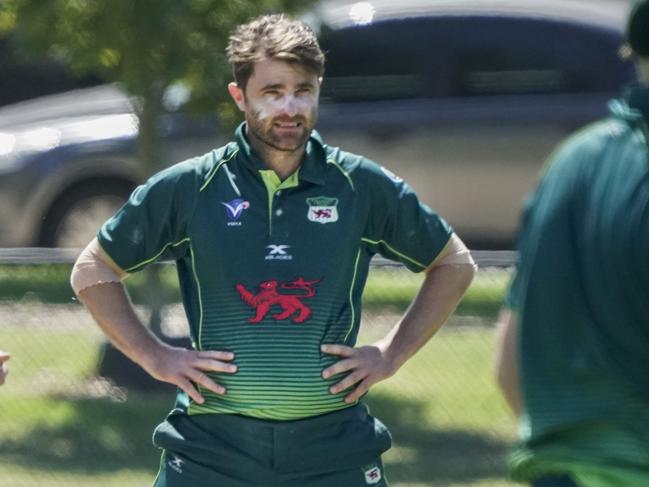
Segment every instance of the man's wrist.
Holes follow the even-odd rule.
[[[380,351],[389,377],[395,374],[403,364],[407,358],[402,358],[398,351],[391,341],[384,339],[375,344]]]
[[[136,349],[135,354],[134,361],[138,363],[142,368],[148,372],[157,369],[157,364],[165,355],[165,350],[168,346],[157,337],[147,330],[147,332],[150,336]]]

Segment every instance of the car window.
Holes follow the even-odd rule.
[[[51,59],[45,58],[27,61],[13,51],[8,40],[0,39],[0,95],[0,106],[18,102],[45,95],[59,93],[79,88],[95,86],[105,82],[97,77],[91,76],[80,77],[76,76],[59,63]]]
[[[617,53],[623,41],[619,32],[583,24],[544,19],[508,18],[495,17],[474,18],[462,23],[459,18],[448,22],[446,27],[453,31],[451,24],[464,25],[463,35],[455,38],[457,66],[456,95],[467,96],[497,94],[580,93],[615,91],[627,80],[631,78],[633,68],[632,64],[621,60]]]
[[[484,15],[419,17],[384,21],[366,25],[357,25],[334,31],[324,30],[320,39],[327,55],[326,74],[322,92],[323,101],[369,101],[423,97],[427,98],[472,96],[615,91],[633,75],[633,64],[620,59],[617,53],[622,41],[620,32],[566,21]]]
[[[422,39],[426,34],[428,26],[422,22],[403,20],[356,26],[334,31],[324,30],[321,37],[321,45],[327,57],[326,70],[322,91],[322,100],[374,100],[417,97],[423,95],[426,89],[426,84],[419,62],[428,50]]]

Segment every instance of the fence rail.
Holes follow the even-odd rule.
[[[0,248],[0,265],[7,264],[70,264],[74,262],[82,249],[76,248],[51,248],[25,247],[23,248]],[[472,254],[479,267],[510,267],[515,263],[516,255],[516,251],[495,251],[473,250]],[[375,257],[372,262],[375,266],[381,267],[399,265],[399,264],[380,257]]]

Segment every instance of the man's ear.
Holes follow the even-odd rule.
[[[232,98],[237,106],[241,111],[245,111],[245,98],[244,91],[240,88],[236,82],[230,82],[228,85],[228,90]]]

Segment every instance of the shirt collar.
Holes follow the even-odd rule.
[[[299,169],[299,179],[312,183],[320,185],[325,185],[326,166],[327,164],[323,140],[317,132],[313,129],[307,141],[304,159]],[[235,132],[235,140],[243,157],[245,163],[256,171],[269,169],[264,162],[254,151],[248,141],[245,134],[246,128],[246,123],[244,122],[238,126]]]
[[[621,98],[613,101],[610,105],[611,111],[616,115],[625,119],[634,120],[644,119],[645,122],[649,124],[649,86],[638,84],[632,84],[625,89]]]
[[[649,123],[649,87],[642,85],[635,85],[628,89],[625,97],[630,108],[639,111],[642,115],[647,123]]]

